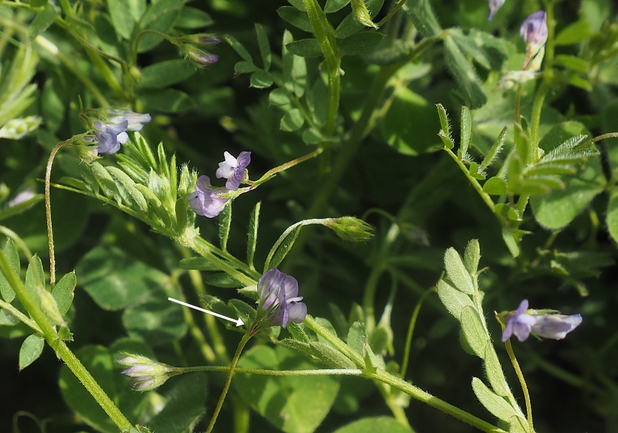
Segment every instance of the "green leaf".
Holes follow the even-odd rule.
[[[512,417],[517,416],[517,414],[510,404],[506,400],[506,399],[496,394],[487,387],[480,378],[473,377],[472,382],[472,388],[477,398],[486,409],[500,420],[510,423]]]
[[[480,108],[486,103],[487,99],[479,79],[473,66],[465,57],[451,36],[447,34],[444,41],[445,47],[445,56],[447,65],[452,74],[459,85],[459,88],[463,95],[466,103],[471,109]]]
[[[205,402],[208,389],[207,382],[208,376],[204,373],[192,373],[173,379],[173,387],[164,393],[163,397],[166,401],[165,406],[153,419],[148,422],[149,429],[153,432],[178,433],[184,433],[192,430],[205,413]]]
[[[313,38],[309,38],[307,39],[303,39],[292,42],[286,45],[287,50],[296,55],[302,57],[313,58],[322,56],[322,53],[320,45],[317,39]]]
[[[335,430],[334,433],[411,433],[412,431],[409,427],[405,426],[394,418],[382,416],[384,417],[368,417],[357,420]]]
[[[494,161],[502,149],[505,141],[508,130],[508,128],[506,125],[502,130],[498,138],[487,153],[480,166],[480,170],[483,171],[491,165]]]
[[[287,376],[283,377],[236,374],[233,384],[246,401],[262,416],[284,432],[293,433],[309,433],[314,431],[328,413],[335,399],[339,386],[338,379],[328,376]],[[272,348],[261,345],[249,349],[241,358],[237,366],[244,368],[263,368],[275,370],[314,369],[319,367],[293,351],[280,347]]]
[[[461,320],[461,316],[463,309],[469,307],[474,308],[472,301],[469,296],[456,289],[442,279],[437,284],[438,294],[441,301],[451,315],[453,315],[457,320]]]
[[[52,294],[56,301],[59,312],[63,315],[67,313],[73,301],[74,296],[74,292],[77,282],[75,271],[73,271],[64,275],[56,284],[52,290]]]
[[[483,358],[485,372],[494,393],[500,396],[506,397],[511,393],[499,360],[493,345],[489,344],[486,348],[486,352]]]
[[[339,42],[339,48],[342,54],[347,55],[365,55],[373,51],[381,42],[384,36],[382,33],[371,31],[363,31],[350,36],[344,39]]]
[[[284,339],[279,342],[279,345],[300,353],[316,362],[332,368],[338,368],[353,369],[358,367],[353,362],[338,350],[329,344],[314,341],[310,342],[306,342],[290,339]],[[289,323],[288,328],[291,326]]]
[[[179,269],[187,269],[192,270],[192,269],[204,271],[208,271],[219,270],[219,268],[207,259],[203,257],[193,257],[189,258],[182,259],[178,264]]]
[[[249,64],[253,65],[254,63],[252,58],[248,51],[244,47],[237,39],[230,35],[224,35],[224,39],[239,55],[243,60]]]
[[[545,227],[553,230],[557,230],[566,226],[578,215],[589,206],[594,198],[604,190],[605,180],[603,174],[601,165],[597,158],[586,163],[586,168],[581,171],[575,176],[567,179],[564,189],[560,190],[556,189],[546,195],[531,197],[531,206],[536,220]]]
[[[294,108],[287,111],[284,115],[281,120],[280,125],[281,130],[286,131],[295,131],[301,128],[304,123],[304,118],[300,109]]]
[[[450,122],[448,116],[448,114],[446,110],[442,104],[438,103],[436,106],[438,113],[441,129],[444,134],[448,137],[451,137],[451,133]]]
[[[386,141],[394,150],[405,155],[418,155],[427,151],[437,144],[435,132],[438,128],[432,104],[420,95],[414,92],[407,87],[401,87],[396,90],[389,110],[380,121],[381,131]]]
[[[209,276],[205,279],[206,284],[216,287],[229,288],[234,288],[243,287],[243,284],[237,281],[226,273],[217,273]]]
[[[563,66],[570,69],[575,72],[585,74],[592,68],[591,62],[588,60],[577,56],[560,54],[555,56],[554,63]]]
[[[449,278],[454,284],[457,289],[466,294],[471,295],[477,291],[473,279],[464,264],[460,256],[455,249],[451,247],[446,250],[444,260],[446,271]]]
[[[269,43],[268,38],[264,29],[262,25],[256,22],[255,26],[256,34],[258,42],[258,45],[263,64],[264,70],[268,71],[271,64],[271,60],[272,56]]]
[[[13,240],[7,239],[2,251],[9,262],[12,269],[18,276],[20,273],[20,264],[19,255]],[[10,303],[15,299],[16,295],[3,273],[0,271],[0,294],[5,302]]]
[[[46,30],[54,21],[58,13],[57,9],[50,5],[51,4],[46,4],[44,9],[38,13],[28,28],[28,38],[33,41],[37,36]]]
[[[463,261],[466,269],[470,275],[476,275],[481,256],[480,249],[480,245],[477,239],[473,239],[469,241],[464,253]]]
[[[327,0],[325,5],[324,8],[324,12],[327,13],[333,13],[338,11],[345,7],[346,5],[350,3],[350,0]]]
[[[258,69],[253,63],[249,63],[244,61],[240,61],[235,64],[234,68],[234,72],[238,74],[247,73],[251,73],[257,71]]]
[[[147,295],[140,299],[138,303],[126,308],[122,316],[122,323],[130,336],[144,341],[152,347],[177,341],[186,334],[188,327],[183,314],[182,307],[167,300],[176,293],[169,282],[166,286],[152,286]]]
[[[470,348],[477,356],[484,359],[486,346],[490,343],[489,337],[477,310],[473,307],[464,307],[461,314],[461,324],[462,332]]]
[[[614,188],[611,192],[607,212],[606,221],[609,233],[613,237],[614,241],[618,243],[618,189]]]
[[[24,340],[20,348],[19,355],[19,369],[20,371],[24,369],[38,359],[42,353],[45,343],[45,339],[38,334],[31,334]]]
[[[158,111],[168,113],[177,113],[185,111],[195,107],[195,101],[186,93],[176,89],[168,88],[161,90],[148,90],[140,91],[138,95],[138,99],[144,106],[146,111]]]
[[[496,176],[488,179],[483,185],[483,191],[491,195],[500,195],[507,194],[508,188],[507,182],[503,179]]]
[[[290,6],[283,6],[276,10],[278,15],[285,21],[300,29],[313,34],[313,28],[306,12],[301,11],[294,7]]]
[[[291,32],[285,30],[283,38],[282,45],[283,77],[287,90],[291,92],[299,98],[303,96],[305,90],[307,73],[306,62],[304,58],[292,54],[285,46],[294,40]]]
[[[250,86],[257,88],[267,88],[272,86],[274,80],[272,76],[269,72],[262,70],[257,70],[251,75],[250,80]]]
[[[303,226],[297,226],[287,235],[283,241],[274,252],[271,249],[272,258],[270,262],[265,264],[265,269],[270,269],[276,267],[280,264],[290,251],[295,242],[295,241],[299,234]]]
[[[303,0],[288,0],[288,4],[289,3],[299,10],[305,12],[306,10]]]
[[[120,352],[124,351],[154,358],[152,352],[143,342],[126,339],[117,341],[108,348],[93,345],[83,347],[77,350],[75,354],[105,392],[118,406],[121,412],[131,420],[139,420],[150,397],[149,393],[139,393],[132,390],[129,385],[129,378],[120,374],[123,368],[115,361],[123,356]],[[91,395],[73,374],[66,365],[62,365],[59,380],[59,385],[63,398],[72,410],[76,412],[83,421],[101,433],[118,433],[118,428]]]
[[[227,244],[229,236],[231,226],[232,216],[232,206],[226,206],[220,215],[219,219],[218,230],[220,246],[223,251],[227,251]]]
[[[27,268],[26,273],[25,282],[25,286],[28,291],[33,297],[39,304],[39,299],[38,290],[46,290],[45,285],[45,275],[41,259],[38,255],[34,255],[31,260]]]
[[[107,5],[111,20],[117,35],[126,40],[130,40],[136,22],[130,12],[131,9],[130,2],[119,0],[107,0]]]
[[[261,202],[257,202],[251,214],[250,218],[248,231],[247,236],[247,262],[250,267],[253,267],[253,263],[257,244],[260,211],[261,207]]]
[[[269,100],[270,104],[275,106],[282,107],[286,107],[290,105],[291,101],[288,94],[285,90],[277,88],[270,92],[269,96]]]
[[[555,42],[556,45],[571,45],[579,43],[589,38],[594,34],[589,21],[582,19],[565,27],[557,34]]]
[[[146,11],[141,17],[139,24],[140,30],[153,30],[163,33],[167,33],[172,27],[179,13],[186,0],[160,0],[150,4]],[[140,39],[138,48],[138,52],[145,52],[150,50],[159,44],[163,39],[159,36],[152,34],[145,34]]]
[[[121,309],[146,297],[149,292],[157,287],[170,284],[169,277],[157,270],[129,256],[118,248],[104,245],[94,248],[79,261],[76,267],[76,273],[79,277],[80,283],[98,305],[105,310],[116,311]]]
[[[202,10],[194,7],[184,6],[181,10],[174,22],[174,27],[189,29],[198,29],[210,26],[214,24],[214,21],[209,14]]]
[[[469,146],[471,144],[472,134],[472,121],[469,108],[464,105],[461,108],[461,122],[460,129],[461,137],[460,142],[459,155],[460,159],[466,159]]]
[[[420,32],[422,36],[427,37],[437,36],[442,30],[432,10],[429,0],[417,0],[417,1],[404,4],[403,8],[413,22],[416,29]]]
[[[154,88],[158,89],[170,86],[181,82],[192,76],[197,71],[190,63],[183,59],[174,59],[160,62],[144,67],[141,71],[141,80],[139,84],[140,88]]]

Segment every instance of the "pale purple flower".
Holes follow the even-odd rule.
[[[130,131],[140,131],[146,123],[149,123],[152,119],[148,113],[142,114],[126,110],[111,110],[111,109],[107,111],[113,116],[109,118],[109,122],[117,124],[126,121],[128,122],[126,130]]]
[[[16,195],[13,199],[8,202],[8,207],[12,207],[24,202],[30,199],[36,195],[33,188],[27,188]]]
[[[493,17],[502,6],[505,2],[505,0],[489,0],[489,7],[490,13],[489,11],[488,21],[492,21]]]
[[[222,212],[230,198],[221,196],[230,192],[228,189],[212,189],[210,182],[210,177],[203,175],[197,179],[196,186],[196,191],[190,194],[187,198],[190,202],[190,206],[198,215],[205,216],[209,218],[214,218]]]
[[[171,377],[180,373],[175,368],[140,355],[124,353],[126,356],[116,361],[120,364],[128,368],[120,373],[131,378],[129,385],[136,391],[146,391],[154,389],[161,385]]]
[[[259,280],[257,289],[260,300],[261,307],[265,310],[274,309],[275,313],[270,324],[276,325],[280,325],[285,328],[289,322],[300,323],[305,319],[307,312],[307,306],[302,301],[303,297],[298,296],[299,289],[297,280],[293,277],[281,272],[277,269],[273,268],[264,273]]]
[[[516,336],[520,342],[524,341],[532,334],[539,337],[559,340],[565,338],[566,335],[582,323],[582,318],[580,314],[572,315],[566,315],[550,313],[545,313],[529,309],[529,305],[528,300],[523,299],[516,311],[504,315],[508,320],[502,335],[502,342],[506,342],[512,335]]]
[[[93,126],[97,129],[94,132],[98,145],[96,150],[97,154],[114,154],[120,150],[121,144],[125,144],[128,140],[128,136],[127,132],[128,126],[128,120],[124,120],[123,122],[117,123],[104,124],[100,122],[94,122]]]
[[[225,151],[224,154],[225,161],[219,163],[219,167],[216,172],[216,178],[227,178],[226,188],[233,191],[238,189],[246,174],[246,169],[251,160],[251,152],[245,151],[241,152],[237,158],[233,157],[229,152]]]
[[[526,51],[529,58],[533,57],[546,43],[548,35],[548,29],[546,21],[546,11],[540,10],[527,17],[522,24],[520,28],[520,34],[526,45]]]

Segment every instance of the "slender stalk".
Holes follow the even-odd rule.
[[[420,310],[426,298],[432,293],[436,293],[436,287],[432,287],[424,292],[417,303],[410,321],[404,350],[404,354],[400,371],[400,375],[403,379],[406,374],[409,361],[410,352],[413,333]]]
[[[321,147],[310,153],[298,158],[275,167],[267,172],[259,179],[250,183],[251,189],[253,189],[269,180],[276,175],[293,167],[301,163],[306,161],[319,155],[324,151]]]
[[[478,180],[471,175],[468,170],[464,163],[449,149],[445,149],[445,150],[457,164],[468,179],[474,188],[493,213],[497,216],[495,209],[495,205],[489,194],[483,191],[483,187],[479,184]]]
[[[60,149],[68,143],[66,142],[60,142],[52,149],[46,166],[44,191],[45,199],[45,213],[47,229],[50,266],[49,273],[50,271],[50,284],[52,288],[55,286],[56,279],[55,272],[55,255],[53,235],[53,231],[51,209],[50,184],[52,167],[55,156]]]
[[[405,3],[408,0],[399,0],[399,1],[393,9],[377,24],[377,28],[381,27],[395,15],[401,8]]]
[[[360,376],[364,373],[359,369],[318,369],[296,370],[276,370],[264,369],[242,368],[236,368],[234,371],[235,374],[251,374],[267,376],[327,376],[335,375],[356,376]],[[197,366],[193,367],[178,368],[184,373],[201,372],[229,372],[230,366]]]
[[[227,378],[223,389],[214,411],[213,415],[207,428],[206,433],[211,433],[213,429],[226,397],[229,390],[234,373],[242,351],[253,335],[252,333],[253,329],[249,329],[243,336],[237,348],[228,370]]]
[[[404,392],[413,398],[456,418],[465,423],[485,432],[498,433],[506,433],[506,431],[497,427],[450,404],[399,378],[383,370],[378,370],[374,373],[366,373],[365,377],[388,384]]]
[[[513,366],[523,391],[525,401],[527,417],[528,424],[530,432],[534,432],[533,422],[532,415],[532,410],[530,397],[526,382],[522,371],[513,351],[512,346],[510,340],[507,340],[505,344],[508,356]]]

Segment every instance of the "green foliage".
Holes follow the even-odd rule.
[[[313,432],[328,412],[333,403],[339,387],[338,381],[334,378],[322,376],[290,377],[269,377],[253,375],[238,375],[235,383],[237,388],[245,400],[261,415],[278,428],[286,432]],[[287,370],[316,368],[316,366],[302,357],[286,349],[279,347],[274,349],[263,346],[258,346],[246,352],[242,357],[239,363],[239,367],[248,368],[263,368]]]

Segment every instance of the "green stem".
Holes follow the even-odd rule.
[[[19,300],[36,323],[50,346],[54,349],[58,357],[62,359],[67,366],[84,386],[110,418],[119,428],[128,430],[133,426],[116,406],[82,364],[68,347],[65,342],[60,339],[51,323],[45,314],[28,291],[18,276],[11,267],[9,262],[3,251],[0,251],[0,270],[15,292]]]
[[[260,185],[266,182],[276,175],[293,167],[301,163],[306,161],[319,155],[323,152],[323,148],[318,148],[310,153],[285,163],[278,166],[268,171],[261,177],[257,180],[250,183],[251,189],[254,189]]]
[[[49,256],[50,262],[50,284],[53,289],[55,285],[56,280],[55,275],[55,256],[52,221],[51,206],[51,198],[50,194],[51,184],[51,172],[54,159],[58,151],[68,143],[66,142],[60,142],[52,149],[46,166],[44,191],[45,199],[45,215],[47,228]]]
[[[484,191],[482,187],[479,183],[477,179],[472,176],[465,165],[457,156],[457,155],[450,150],[451,149],[443,149],[447,152],[456,163],[472,185],[477,192],[493,213],[497,216],[494,203],[490,196]]]
[[[363,375],[362,370],[358,369],[319,369],[297,370],[276,370],[264,369],[242,368],[236,368],[234,371],[235,374],[253,374],[267,376],[314,376],[335,375],[358,376]],[[197,366],[195,367],[191,367],[177,368],[183,372],[181,373],[204,372],[229,372],[230,366]]]
[[[534,432],[531,402],[529,393],[525,379],[522,371],[513,351],[512,346],[510,340],[507,340],[505,344],[508,356],[513,366],[523,391],[525,401],[527,417],[528,424],[530,432]]]
[[[381,27],[395,15],[401,8],[406,2],[408,0],[399,0],[399,1],[395,7],[377,24],[377,28]]]
[[[424,292],[417,303],[410,321],[404,350],[404,354],[400,371],[400,377],[405,378],[409,361],[410,352],[413,333],[419,313],[423,303],[428,296],[432,293],[436,293],[436,287],[432,287]]]
[[[218,401],[208,427],[205,433],[211,433],[213,429],[226,397],[229,390],[234,373],[242,351],[253,335],[252,333],[253,329],[249,329],[243,336],[239,343],[233,358],[229,367],[226,381],[220,397]]]
[[[36,323],[36,322],[31,319],[11,304],[7,302],[0,300],[0,309],[6,310],[18,319],[37,333],[42,334],[41,330]]]
[[[378,370],[374,373],[366,373],[365,377],[385,383],[399,389],[413,398],[456,418],[484,432],[499,433],[506,433],[506,431],[495,426],[434,396],[415,386],[383,370]]]

